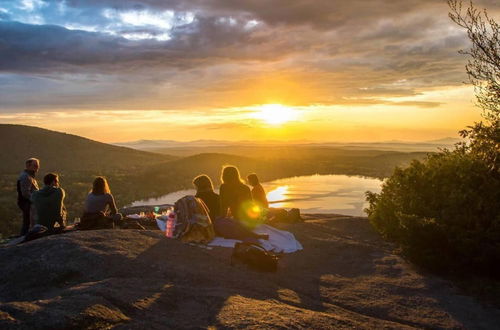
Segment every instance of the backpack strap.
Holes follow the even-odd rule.
[[[259,243],[247,242],[244,241],[238,244],[242,245],[255,247],[263,251],[264,252],[269,253],[269,251],[265,249],[262,245],[258,244]]]

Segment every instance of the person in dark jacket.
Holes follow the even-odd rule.
[[[206,175],[200,175],[193,179],[193,184],[196,189],[196,193],[195,197],[202,199],[205,204],[208,208],[210,217],[212,222],[216,219],[221,216],[220,207],[220,198],[218,194],[214,192],[213,184],[210,178]]]
[[[32,210],[31,200],[31,196],[33,192],[39,189],[35,176],[39,169],[40,165],[40,161],[35,158],[31,158],[25,161],[25,169],[20,175],[17,181],[17,203],[22,212],[23,221],[21,230],[20,234],[23,236],[27,234],[29,230],[34,224],[34,210]]]
[[[252,188],[251,193],[253,201],[258,205],[263,208],[268,209],[269,205],[266,194],[263,187],[262,186],[259,181],[259,179],[255,173],[253,173],[247,176],[248,183],[252,186]]]
[[[59,223],[59,229],[63,229],[65,226],[66,211],[64,205],[65,192],[59,185],[59,176],[54,173],[48,173],[44,178],[44,187],[41,189],[32,193],[31,200],[36,211],[36,223],[45,226],[49,232],[53,232],[57,230],[54,224]]]

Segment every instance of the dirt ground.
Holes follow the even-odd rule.
[[[482,305],[474,298],[462,295],[450,282],[422,273],[393,253],[392,246],[378,237],[366,219],[331,215],[307,215],[305,223],[284,225],[279,228],[292,231],[304,247],[303,251],[283,256],[278,273],[266,274],[229,266],[230,248],[205,249],[164,238],[159,231],[111,230],[76,232],[44,238],[17,246],[0,248],[0,329],[87,329],[106,328],[129,329],[202,328],[370,328],[441,328],[494,329],[500,327],[500,311],[494,307]]]

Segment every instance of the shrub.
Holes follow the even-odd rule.
[[[373,226],[385,237],[398,243],[405,255],[418,264],[435,271],[453,270],[463,272],[475,272],[496,276],[500,275],[500,180],[497,172],[492,172],[487,163],[471,154],[458,149],[452,152],[448,151],[430,155],[424,161],[414,161],[406,169],[396,168],[393,175],[385,181],[380,194],[367,192],[369,207],[366,211]]]
[[[472,44],[471,49],[460,52],[470,57],[465,69],[470,81],[475,88],[477,101],[485,121],[474,124],[461,131],[459,135],[468,139],[456,145],[455,151],[444,151],[428,156],[424,161],[415,161],[406,169],[397,168],[394,173],[384,184],[380,194],[367,193],[369,207],[366,211],[373,226],[383,235],[399,244],[404,254],[415,262],[432,270],[470,272],[500,277],[500,79],[500,25],[488,16],[487,12],[476,9],[471,2],[465,11],[460,0],[449,0],[450,18],[457,24],[465,29]]]

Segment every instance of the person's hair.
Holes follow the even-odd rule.
[[[213,191],[213,185],[211,180],[207,175],[203,174],[194,178],[192,182],[196,189],[201,192],[204,191]]]
[[[222,183],[231,184],[243,183],[240,177],[240,175],[239,170],[234,166],[227,165],[223,167],[221,177]]]
[[[25,163],[26,167],[30,166],[33,162],[37,162],[38,163],[40,162],[39,159],[35,158],[30,158],[26,160]]]
[[[55,173],[49,173],[44,176],[43,181],[45,185],[49,185],[53,183],[57,178],[58,180],[59,175]]]
[[[100,195],[108,193],[111,193],[109,186],[105,177],[100,176],[95,178],[93,182],[93,186],[91,192],[93,194]]]
[[[259,180],[258,176],[254,173],[247,175],[248,183],[253,186],[259,184],[260,181]]]

